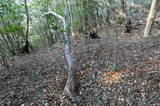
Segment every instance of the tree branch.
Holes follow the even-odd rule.
[[[44,14],[45,15],[51,14],[59,18],[63,21],[65,21],[65,18],[62,16],[52,11],[49,11]]]

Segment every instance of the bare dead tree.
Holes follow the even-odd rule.
[[[71,48],[70,43],[69,31],[67,31],[67,22],[65,17],[63,17],[56,13],[52,11],[47,12],[45,15],[50,14],[51,14],[57,17],[62,20],[64,29],[64,38],[63,36],[65,43],[64,42],[65,57],[66,57],[69,68],[68,69],[68,79],[64,89],[68,94],[69,96],[74,102],[79,103],[80,101],[80,97],[78,96],[76,90],[77,92],[77,82],[76,69],[74,62],[74,58],[73,57]]]

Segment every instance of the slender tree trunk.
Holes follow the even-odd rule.
[[[68,78],[65,88],[66,91],[69,95],[72,100],[77,103],[81,101],[80,100],[79,96],[77,96],[77,91],[76,93],[77,89],[77,86],[78,82],[76,74],[76,68],[74,62],[74,58],[72,54],[72,51],[70,43],[70,34],[69,36],[70,31],[67,30],[68,23],[67,14],[69,12],[67,6],[65,9],[65,16],[62,21],[63,21],[64,31],[64,39],[65,43],[64,44],[65,54],[69,68],[68,71]]]
[[[125,13],[125,1],[123,0],[121,0],[121,8],[123,13]]]
[[[49,46],[52,46],[53,42],[54,44],[54,39],[51,32],[49,25],[49,19],[47,15],[46,17],[46,33],[48,36]],[[48,1],[43,2],[45,3],[45,12],[48,12],[49,6]]]
[[[101,24],[99,20],[99,12],[97,11],[99,11],[97,7],[95,15],[96,19],[96,27],[100,28],[101,27],[100,23]]]
[[[67,16],[68,14],[68,20],[70,20],[70,22],[73,22],[73,16],[72,3],[71,5],[72,1],[73,0],[66,0],[66,7],[68,11],[67,14],[68,12]],[[72,35],[74,36],[74,24],[71,25],[71,30],[70,30]]]
[[[79,98],[76,94],[77,89],[76,86],[77,83],[76,70],[73,57],[72,54],[72,53],[70,45],[70,40],[68,31],[65,31],[64,34],[64,38],[66,42],[64,45],[65,49],[65,56],[66,56],[69,67],[68,74],[68,79],[66,84],[65,89],[68,93],[71,99],[75,101],[75,102],[79,102]],[[67,28],[67,24],[66,21],[63,22],[64,26],[64,30],[65,29]]]
[[[25,44],[25,45],[23,49],[23,52],[25,52],[29,53],[30,52],[29,49],[29,42],[28,38],[29,34],[29,15],[28,11],[27,0],[24,0],[25,5],[25,9],[27,18],[26,23],[27,23],[26,32],[25,41],[26,39]]]
[[[152,27],[154,19],[155,19],[156,13],[158,9],[159,5],[159,0],[153,0],[152,3],[150,11],[147,22],[146,27],[144,33],[144,37],[146,37],[151,34]]]
[[[77,103],[81,102],[80,101],[80,97],[78,96],[77,95],[77,91],[76,93],[77,89],[77,83],[76,68],[74,63],[74,59],[73,57],[71,48],[70,43],[69,31],[67,31],[67,25],[68,25],[66,20],[67,19],[63,17],[54,12],[49,12],[46,14],[49,14],[50,13],[59,18],[63,21],[64,31],[64,42],[65,40],[64,44],[65,56],[67,60],[68,66],[68,78],[65,88],[65,90],[68,94],[71,99]]]

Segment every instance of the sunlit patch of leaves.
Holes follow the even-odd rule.
[[[98,81],[105,84],[111,84],[120,82],[126,73],[128,71],[122,71],[124,70],[120,71],[108,70],[107,70],[103,72],[100,80]]]

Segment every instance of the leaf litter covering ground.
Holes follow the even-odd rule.
[[[81,37],[73,38],[72,46],[74,50],[74,55],[76,59],[76,64],[78,77],[80,81],[80,89],[79,87],[80,94],[83,99],[82,106],[160,106],[160,36],[156,37],[148,38],[142,38],[138,40],[120,40],[118,47],[118,57],[117,62],[119,65],[119,71],[113,71],[112,68],[114,61],[114,38],[110,37],[106,37],[102,39],[92,39]],[[10,64],[11,68],[9,70],[5,69],[0,69],[0,105],[5,106],[59,106],[63,102],[64,106],[75,106],[72,102],[63,96],[63,89],[65,85],[67,78],[67,72],[66,74],[67,66],[65,56],[62,48],[58,48],[52,51],[44,50],[40,50],[36,52],[22,56],[15,56],[10,59]]]

